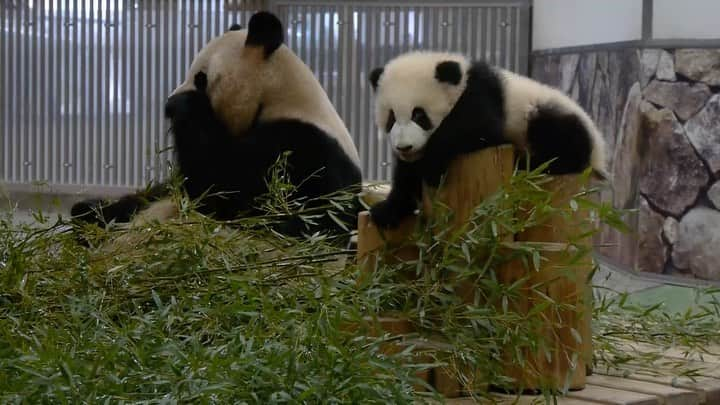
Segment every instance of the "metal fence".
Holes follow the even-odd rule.
[[[413,49],[436,49],[460,51],[525,74],[527,67],[529,31],[529,0],[502,1],[406,2],[353,1],[130,0],[0,0],[0,124],[1,144],[0,182],[24,186],[39,182],[73,190],[81,187],[98,189],[138,187],[166,175],[170,143],[162,113],[165,97],[181,80],[195,53],[211,38],[222,33],[232,22],[245,23],[254,10],[262,8],[276,12],[287,28],[287,44],[309,65],[322,83],[348,127],[359,150],[366,179],[388,179],[390,155],[386,142],[377,138],[372,119],[371,94],[366,79],[369,71],[399,53]]]

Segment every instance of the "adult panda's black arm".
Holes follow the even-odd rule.
[[[418,200],[420,199],[422,190],[422,180],[418,163],[412,162],[406,162],[396,158],[393,172],[392,187],[387,199],[376,204],[371,208],[370,213],[374,223],[381,228],[393,228],[399,225],[402,220],[414,213],[418,206]]]
[[[452,161],[460,155],[469,153],[486,148],[509,143],[503,136],[504,132],[505,113],[504,108],[504,97],[501,80],[497,73],[488,65],[482,62],[477,62],[471,66],[467,74],[466,88],[450,112],[443,120],[428,141],[424,148],[424,154],[419,166],[424,183],[432,187],[437,187]]]
[[[156,185],[151,186],[132,194],[124,196],[115,201],[98,198],[84,200],[74,204],[71,208],[71,217],[76,220],[101,226],[111,222],[122,223],[130,221],[133,215],[145,208],[147,205],[168,195],[169,195],[170,186],[164,182]]]

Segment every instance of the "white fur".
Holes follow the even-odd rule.
[[[461,95],[466,85],[466,77],[457,85],[452,85],[441,83],[435,79],[435,66],[441,61],[455,61],[459,63],[463,72],[469,68],[469,62],[460,55],[446,53],[414,52],[401,55],[392,60],[386,65],[382,74],[379,79],[375,100],[375,121],[382,134],[388,135],[384,133],[391,108],[397,121],[389,133],[393,148],[397,147],[400,140],[411,143],[414,150],[421,149],[435,128],[450,111]],[[433,125],[429,131],[424,131],[412,121],[412,110],[418,106],[424,108]]]
[[[201,49],[192,62],[185,79],[170,95],[195,89],[194,78],[199,71],[205,72],[208,78],[208,92],[213,108],[234,135],[239,136],[249,128],[261,103],[263,108],[259,118],[260,122],[286,118],[299,120],[317,126],[338,141],[343,150],[359,168],[360,162],[358,152],[348,131],[325,92],[309,68],[286,46],[282,45],[266,59],[261,47],[245,47],[247,29],[227,32],[213,39]],[[162,199],[152,204],[137,215],[131,226],[139,226],[152,221],[166,221],[176,216],[179,210],[171,199]]]
[[[245,47],[246,29],[226,33],[211,40],[196,56],[186,76],[186,80],[175,89],[172,94],[194,89],[194,76],[202,70],[208,77],[208,92],[214,109],[234,134],[241,135],[250,125],[261,103],[264,107],[258,120],[265,121],[286,118],[299,120],[317,126],[339,142],[343,150],[356,165],[360,166],[359,155],[349,132],[320,84],[309,68],[287,46],[282,45],[266,59],[261,47]]]
[[[588,114],[574,101],[568,96],[559,90],[528,78],[503,69],[498,69],[503,79],[503,87],[505,94],[505,102],[506,120],[505,135],[512,141],[521,147],[525,147],[525,136],[527,129],[528,120],[537,112],[538,106],[550,104],[564,109],[577,115],[587,129],[592,139],[593,148],[591,158],[591,166],[605,176],[606,166],[606,147],[604,137]]]
[[[378,82],[375,99],[375,122],[383,135],[390,109],[394,111],[397,122],[405,124],[409,122],[412,110],[417,106],[424,108],[432,122],[431,134],[451,110],[466,87],[467,79],[465,74],[458,86],[438,82],[434,77],[437,64],[444,61],[455,61],[459,63],[463,72],[467,72],[471,63],[466,57],[460,54],[436,52],[408,52],[397,57],[386,64]],[[604,138],[592,120],[582,108],[565,94],[558,90],[533,80],[502,69],[496,69],[500,75],[505,97],[506,123],[504,136],[521,148],[526,146],[527,123],[539,106],[550,103],[578,115],[587,128],[592,138],[593,148],[591,158],[591,166],[603,176],[606,172],[606,150]],[[425,143],[418,141],[417,145],[421,147]],[[391,141],[396,146],[390,131]]]
[[[419,153],[422,149],[432,133],[432,130],[425,130],[411,120],[410,122],[402,123],[396,122],[393,126],[389,134],[391,144],[396,153],[404,160],[409,161],[413,161],[420,157]]]

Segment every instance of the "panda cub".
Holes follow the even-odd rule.
[[[255,199],[269,190],[266,181],[269,170],[285,152],[291,152],[286,161],[289,181],[297,187],[296,197],[312,200],[343,190],[359,187],[361,181],[360,160],[352,139],[325,92],[311,71],[283,42],[283,26],[273,14],[262,12],[252,15],[247,29],[234,25],[224,34],[212,40],[197,54],[190,67],[185,81],[176,88],[166,101],[165,112],[174,140],[174,149],[177,167],[184,180],[183,187],[191,199],[202,199],[199,211],[222,220],[233,219],[239,214],[256,212]],[[154,220],[163,221],[177,215],[177,208],[169,198],[167,185],[160,185],[145,191],[125,196],[116,201],[88,200],[76,204],[70,212],[74,218],[102,225],[111,221],[140,223]],[[306,229],[303,221],[295,217],[281,225],[279,231],[292,235],[315,231]],[[338,230],[334,221],[326,216],[317,230]],[[345,220],[354,222],[354,212]]]
[[[390,194],[387,199],[371,208],[372,220],[382,228],[394,227],[416,210],[423,183],[436,188],[453,159],[460,155],[486,148],[510,143],[528,153],[530,166],[534,168],[553,159],[546,172],[554,175],[579,173],[591,166],[600,177],[605,177],[605,146],[603,137],[586,112],[562,92],[527,78],[482,62],[472,62],[460,54],[433,52],[411,52],[399,56],[371,72],[369,79],[375,94],[375,120],[381,134],[388,135],[396,158]]]

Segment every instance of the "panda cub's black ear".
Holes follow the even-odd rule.
[[[232,24],[229,28],[228,31],[238,31],[242,29],[242,26],[240,24],[234,23],[236,24]]]
[[[283,42],[283,30],[281,21],[274,15],[268,12],[258,12],[251,17],[248,24],[248,32],[245,44],[247,46],[261,46],[264,48],[266,57],[270,56]]]
[[[381,76],[384,71],[384,67],[378,67],[374,69],[373,69],[370,74],[369,76],[369,80],[372,86],[373,90],[377,89],[378,82]]]
[[[448,83],[454,85],[458,85],[462,78],[462,72],[461,67],[459,63],[454,61],[445,61],[440,63],[436,66],[435,73],[435,77],[439,82],[444,83]]]

